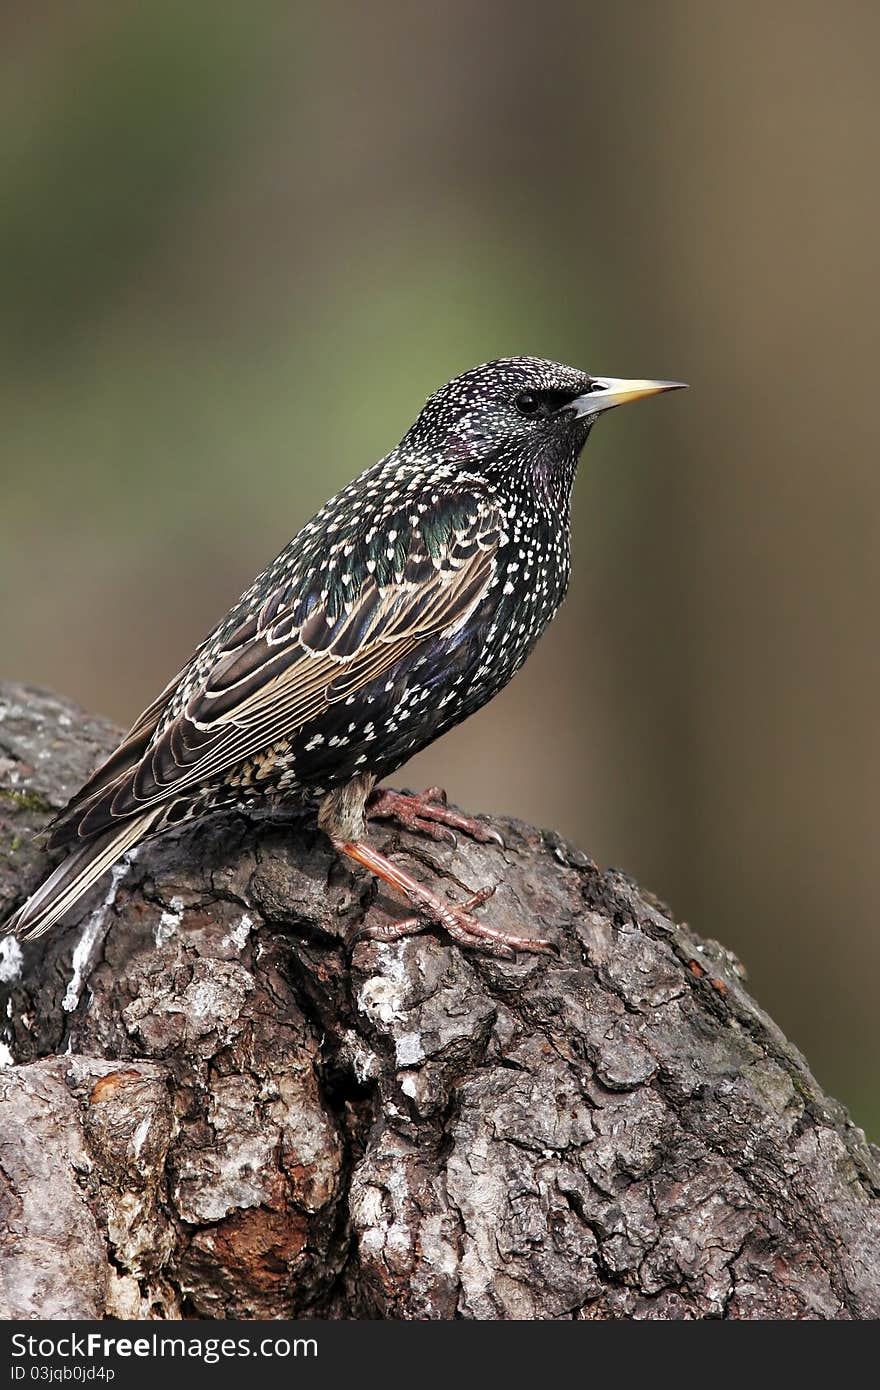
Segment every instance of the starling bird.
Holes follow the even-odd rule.
[[[377,784],[428,744],[484,705],[511,680],[554,615],[566,592],[570,570],[570,497],[578,457],[598,416],[614,406],[677,387],[682,383],[592,377],[572,368],[532,357],[513,357],[475,367],[434,393],[398,446],[324,505],[250,587],[53,822],[49,849],[67,852],[59,866],[10,919],[6,929],[28,938],[44,933],[129,849],[165,830],[225,807],[259,807],[274,799],[317,805],[318,824],[338,850],[405,895],[417,915],[372,931],[388,940],[436,923],[461,944],[500,954],[547,949],[543,941],[494,930],[471,911],[492,891],[483,889],[461,905],[442,899],[368,844],[366,818],[389,817],[440,839],[458,831],[489,839],[486,827],[452,811],[436,790],[417,798],[382,789]]]

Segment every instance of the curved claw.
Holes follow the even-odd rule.
[[[347,957],[351,956],[358,941],[365,938],[366,940],[368,929],[363,921],[343,939],[343,942]]]
[[[497,889],[497,885],[487,885],[473,892],[460,906],[464,911],[469,911],[485,902],[494,895]]]
[[[495,843],[501,850],[507,847],[499,831],[480,820],[465,815],[447,806],[446,793],[442,788],[429,787],[419,796],[408,793],[401,793],[383,788],[376,789],[367,805],[367,816],[380,819],[392,819],[411,833],[425,834],[436,841],[443,841],[457,848],[456,830],[480,843]]]

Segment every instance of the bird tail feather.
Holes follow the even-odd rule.
[[[2,928],[2,934],[14,934],[23,939],[33,939],[48,931],[128,849],[148,835],[151,826],[159,815],[155,808],[99,835],[66,858],[11,917]]]

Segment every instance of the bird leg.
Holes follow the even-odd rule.
[[[454,830],[458,830],[481,843],[495,842],[504,849],[504,842],[500,833],[477,820],[463,815],[447,806],[446,791],[437,787],[429,787],[420,795],[407,794],[380,787],[374,790],[366,805],[366,816],[371,819],[391,819],[410,832],[424,834],[437,841],[446,841],[454,846],[457,842]]]
[[[418,915],[401,921],[361,929],[352,940],[361,935],[388,942],[421,931],[429,921],[440,925],[455,941],[466,947],[480,949],[494,955],[513,959],[516,952],[555,953],[556,949],[551,943],[500,931],[479,921],[470,910],[484,901],[494,893],[494,888],[484,888],[473,894],[461,905],[445,901],[364,841],[333,840],[336,848],[405,896],[417,910]]]

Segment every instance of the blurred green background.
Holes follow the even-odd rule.
[[[128,724],[255,574],[330,493],[395,443],[435,385],[480,360],[518,352],[558,357],[597,373],[684,378],[692,391],[619,413],[595,430],[577,482],[571,598],[530,664],[494,705],[420,757],[398,780],[444,783],[458,802],[559,827],[600,861],[624,867],[747,963],[753,990],[869,1132],[880,1134],[877,1028],[880,958],[874,896],[879,747],[876,606],[880,575],[878,149],[880,8],[873,0],[605,3],[292,4],[40,2],[3,9],[0,52],[0,408],[4,443],[0,552],[3,676],[48,685]]]

